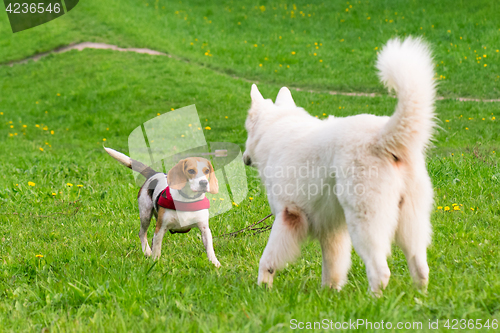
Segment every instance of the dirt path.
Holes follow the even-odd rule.
[[[51,54],[57,54],[67,52],[75,49],[81,51],[86,48],[95,49],[107,49],[120,52],[133,52],[142,54],[146,54],[158,56],[165,56],[173,59],[172,55],[150,49],[142,48],[121,48],[117,46],[103,43],[83,42],[76,44],[72,44],[57,48],[53,50],[37,54],[24,59],[7,63],[7,65],[12,66],[26,63],[30,61],[37,61],[42,58]],[[332,95],[354,96],[361,97],[374,97],[385,96],[380,94],[374,93],[348,92],[330,91],[322,91],[310,90],[299,88],[291,88],[292,90],[299,91],[306,91],[312,93],[328,93]],[[481,99],[460,97],[456,98],[451,98],[437,97],[438,100],[455,100],[463,102],[500,102],[500,99]],[[258,83],[241,77],[231,75],[231,77],[253,83]]]

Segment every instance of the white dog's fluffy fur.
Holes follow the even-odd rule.
[[[425,150],[430,141],[434,125],[434,111],[435,89],[433,64],[430,50],[422,40],[409,37],[403,41],[391,39],[379,54],[377,64],[381,81],[389,88],[396,90],[398,101],[395,112],[390,118],[365,114],[341,118],[331,116],[324,120],[316,119],[294,103],[290,91],[285,87],[280,90],[275,103],[262,97],[256,86],[252,85],[251,96],[252,102],[246,123],[248,138],[243,158],[246,164],[257,167],[267,190],[269,203],[275,218],[269,240],[260,261],[258,283],[272,284],[274,273],[299,255],[301,242],[309,235],[320,240],[323,255],[322,272],[322,284],[339,290],[345,284],[351,260],[351,242],[365,264],[371,290],[377,294],[388,284],[390,273],[386,259],[390,252],[393,239],[400,246],[406,257],[412,277],[417,286],[424,287],[428,284],[429,269],[426,258],[426,250],[431,240],[430,214],[433,203],[433,188],[425,166]]]

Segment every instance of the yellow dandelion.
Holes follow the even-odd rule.
[[[14,136],[14,134],[10,133],[9,132],[9,136],[12,137]]]
[[[215,199],[217,198],[212,198],[213,201],[217,200]]]
[[[43,152],[45,150],[41,147],[38,149]]]
[[[253,200],[253,197],[249,197],[250,200]]]
[[[33,182],[29,181],[28,184],[30,186],[34,187],[36,184]]]
[[[444,120],[447,122],[449,122],[449,120]]]
[[[228,116],[225,116],[225,119],[228,119]]]
[[[82,188],[83,186],[84,185],[78,184],[77,187]]]
[[[452,206],[457,206],[457,204],[455,203],[453,203]]]
[[[484,64],[484,67],[487,67],[487,64]]]
[[[375,47],[374,50],[378,50],[378,47]]]
[[[262,67],[264,65],[260,64],[259,63],[259,67]]]
[[[221,201],[225,200],[223,199],[225,198],[220,198]]]
[[[23,128],[27,128],[27,125],[23,125]]]
[[[319,61],[320,63],[324,61],[322,60],[321,58]]]
[[[12,126],[11,124],[10,128],[14,128],[13,124]]]
[[[294,55],[297,53],[294,51],[292,51],[291,54]]]
[[[4,115],[4,113],[2,112],[0,112],[0,115]]]
[[[37,124],[34,126],[38,128],[41,126]]]
[[[449,211],[450,209],[450,207],[449,206],[445,206],[444,209],[445,211]]]
[[[174,111],[174,108],[171,108],[171,111]]]
[[[456,211],[460,211],[460,207],[459,206],[455,206],[452,208]]]
[[[54,134],[54,130],[51,130],[50,133],[52,136]]]
[[[162,114],[158,113],[157,112],[157,116],[160,116]]]
[[[106,138],[103,138],[103,141],[106,141]]]
[[[51,193],[53,194],[51,195],[56,196],[56,193],[54,192]]]
[[[70,183],[67,183],[68,188],[69,187],[72,187],[74,185]]]
[[[437,208],[438,210],[442,210],[443,207],[442,206],[438,206]]]
[[[492,120],[495,120],[497,118],[493,117],[492,116]]]
[[[61,94],[59,93],[57,93],[57,96],[61,96]]]
[[[36,257],[39,258],[43,258],[44,256],[40,254],[37,254]]]
[[[472,211],[476,210],[472,207],[470,207],[471,211]]]
[[[185,135],[181,135],[181,137],[185,137]]]
[[[204,128],[207,130],[211,130],[211,127],[208,126]]]
[[[469,128],[467,127],[464,129],[469,130]]]
[[[326,113],[323,113],[323,116],[326,116]]]
[[[192,124],[188,124],[189,127],[192,127]]]

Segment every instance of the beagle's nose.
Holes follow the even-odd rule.
[[[200,186],[205,187],[208,185],[208,181],[206,180],[202,180],[199,182]]]

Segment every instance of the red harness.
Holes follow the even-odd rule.
[[[168,185],[160,194],[158,198],[157,204],[162,207],[173,210],[186,211],[197,211],[210,208],[210,200],[206,197],[201,200],[193,202],[182,202],[174,200],[171,195]]]

